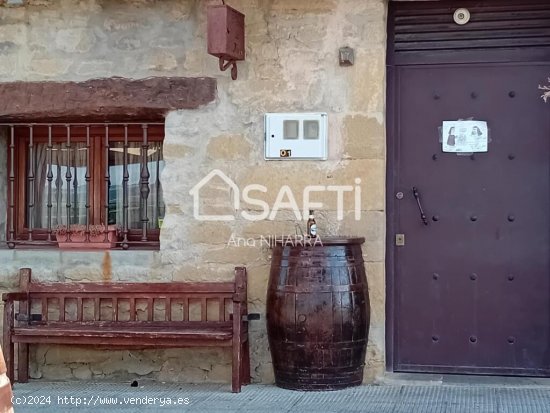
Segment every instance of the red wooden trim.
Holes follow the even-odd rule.
[[[218,297],[219,313],[219,321],[225,321],[225,298],[223,297]]]
[[[154,317],[154,299],[152,298],[148,298],[147,301],[147,320],[149,321],[153,321]]]
[[[130,298],[130,311],[129,309],[130,315],[130,321],[134,321],[136,318],[136,305],[135,298],[131,297],[133,298]]]
[[[60,321],[65,321],[65,297],[61,296],[63,297],[59,297],[59,313],[60,311],[59,317]]]
[[[12,333],[13,335],[14,319],[14,304],[12,300],[8,300],[4,307],[3,337],[3,345],[5,360],[7,368],[7,374],[10,380],[13,382],[15,378],[14,375],[14,347]]]
[[[112,320],[114,321],[118,321],[118,299],[117,297],[113,297],[112,300]]]
[[[208,320],[207,313],[207,300],[206,298],[202,298],[201,301],[201,321],[206,321]]]
[[[77,321],[83,321],[83,300],[81,297],[77,297]]]
[[[97,297],[95,298],[94,299],[94,320],[97,321],[101,321],[101,298]]]

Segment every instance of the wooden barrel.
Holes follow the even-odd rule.
[[[13,413],[12,396],[12,391],[9,378],[6,373],[7,371],[4,357],[0,346],[0,413]]]
[[[297,240],[293,242],[280,240],[274,244],[267,299],[267,323],[269,344],[274,368],[276,383],[279,387],[296,390],[334,390],[362,384],[370,317],[368,289],[361,247],[365,238],[322,238],[322,245],[305,245]]]

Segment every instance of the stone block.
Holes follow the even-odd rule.
[[[234,266],[246,266],[256,262],[265,261],[264,255],[259,247],[237,246],[231,244],[220,247],[203,249],[201,256],[201,261],[207,264],[230,264]]]
[[[313,13],[320,14],[329,14],[337,8],[337,0],[321,0],[317,1],[311,0],[297,2],[292,0],[277,0],[271,4],[271,9],[281,15],[294,14],[301,16]]]
[[[262,242],[268,242],[272,239],[286,235],[291,235],[295,233],[296,227],[296,220],[293,214],[292,217],[285,220],[281,218],[275,220],[245,221],[243,220],[241,230],[236,234],[247,239],[250,238]],[[300,222],[303,231],[305,231],[305,222]],[[256,214],[252,211],[249,211],[250,214]]]
[[[110,61],[98,60],[91,61],[84,61],[79,64],[77,70],[76,69],[77,74],[84,76],[91,76],[95,77],[104,76],[108,76],[112,71],[114,67],[114,62]]]
[[[64,381],[69,380],[74,378],[71,368],[65,365],[45,365],[40,368],[35,374],[46,380],[51,380],[55,381],[60,380]]]
[[[0,39],[4,42],[8,41],[20,45],[24,45],[27,39],[28,27],[25,23],[17,23],[15,24],[4,24],[0,25]]]
[[[205,264],[201,262],[199,263],[194,263],[178,265],[173,274],[173,281],[188,282],[211,281],[211,282],[220,281],[229,281],[234,280],[234,264],[226,264],[222,265],[218,264]]]
[[[159,50],[151,54],[147,59],[147,69],[157,72],[170,72],[177,68],[178,64],[178,60],[176,56],[168,51],[163,50]]]
[[[365,242],[363,245],[363,256],[366,261],[380,262],[385,260],[385,237],[386,217],[384,212],[380,211],[361,211],[361,220],[355,221],[355,212],[349,212],[344,215],[344,220],[340,222],[339,229],[339,233],[342,234],[365,237]]]
[[[344,121],[345,138],[344,157],[352,159],[385,159],[385,152],[386,146],[384,125],[379,122],[377,118],[360,115],[346,117]]]
[[[175,143],[170,143],[164,142],[163,147],[163,152],[165,159],[175,159],[180,160],[184,158],[190,157],[194,155],[196,151],[196,149],[187,145],[183,144]]]
[[[356,63],[351,69],[350,84],[353,86],[350,92],[349,110],[356,111],[374,113],[384,113],[385,107],[386,73],[386,47],[382,43],[381,45],[366,49],[358,48],[356,51]]]
[[[67,53],[83,53],[89,51],[95,43],[96,39],[92,30],[83,28],[65,28],[57,31],[55,41],[56,48]]]
[[[229,160],[246,159],[249,157],[250,149],[250,143],[241,135],[220,135],[222,136],[217,136],[210,139],[207,146],[207,155],[210,160]]]
[[[91,380],[92,376],[92,372],[88,366],[76,366],[72,369],[72,373],[75,378],[79,380]]]
[[[369,290],[369,294],[371,313],[371,325],[384,325],[386,316],[386,311],[385,307],[386,299],[385,268],[384,262],[367,262],[365,265]]]
[[[69,59],[53,58],[33,58],[30,63],[29,69],[31,73],[41,76],[46,77],[57,77],[62,75],[66,73],[73,62]]]
[[[187,236],[190,242],[194,244],[196,243],[205,244],[223,244],[226,246],[231,237],[233,229],[228,223],[222,222],[209,222],[191,221],[193,222],[188,230]]]
[[[68,363],[101,363],[107,361],[112,357],[121,356],[121,352],[107,352],[91,348],[83,348],[75,346],[64,346],[52,345],[47,347],[44,357],[44,363],[47,365],[58,365]]]
[[[220,383],[226,383],[230,382],[232,375],[232,366],[229,364],[213,364],[210,371],[208,373],[207,377],[209,382]]]
[[[266,263],[265,265],[247,267],[248,283],[248,295],[249,303],[253,303],[258,309],[257,305],[261,303],[262,309],[265,309],[265,305],[267,293],[270,270],[270,263]]]

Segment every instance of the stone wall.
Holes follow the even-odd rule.
[[[315,213],[321,235],[346,234],[366,237],[364,248],[372,310],[366,374],[368,381],[384,371],[385,276],[384,272],[385,218],[385,93],[386,0],[234,0],[229,3],[246,15],[246,61],[238,63],[238,80],[232,81],[228,72],[219,72],[217,59],[206,54],[206,7],[220,1],[178,0],[80,0],[29,0],[23,8],[0,7],[0,81],[81,80],[98,77],[207,76],[218,78],[218,97],[216,102],[195,110],[174,111],[167,114],[165,144],[166,167],[161,178],[167,211],[161,235],[160,252],[113,251],[109,253],[4,251],[9,266],[0,266],[4,288],[13,288],[18,266],[31,266],[36,277],[62,280],[99,279],[126,280],[217,280],[231,278],[234,265],[248,266],[250,311],[262,313],[262,320],[251,322],[251,349],[253,381],[267,383],[273,380],[265,328],[265,301],[271,251],[259,242],[262,235],[294,234],[297,219],[291,211],[279,211],[274,220],[245,221],[239,211],[230,210],[232,192],[215,179],[201,191],[202,212],[223,211],[235,214],[236,220],[225,222],[201,222],[193,219],[193,199],[189,191],[214,168],[220,170],[242,187],[252,182],[269,188],[263,199],[272,206],[281,185],[289,185],[300,204],[305,185],[354,185],[358,177],[361,181],[361,220],[354,220],[354,198],[346,195],[344,220],[337,220],[335,194],[317,194],[314,199],[325,204]],[[42,346],[32,349],[32,376],[54,379],[126,378],[146,375],[162,380],[197,381],[229,381],[229,353],[217,350],[121,351],[111,352]],[[265,112],[294,112],[323,111],[329,114],[329,159],[325,161],[263,161],[263,116]],[[355,66],[339,67],[338,48],[345,46],[355,48]],[[229,246],[230,236],[249,239],[248,246]],[[245,204],[246,211],[252,214],[259,212]],[[112,267],[105,271],[107,254]]]

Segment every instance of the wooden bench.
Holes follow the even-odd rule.
[[[3,294],[4,308],[3,343],[9,378],[14,381],[15,343],[18,348],[18,382],[28,382],[29,344],[91,345],[97,348],[172,348],[213,346],[230,347],[232,351],[232,392],[240,392],[241,385],[250,383],[250,371],[247,308],[247,284],[246,267],[236,267],[234,282],[190,283],[179,282],[159,283],[94,283],[32,282],[30,268],[20,269],[20,291]]]

